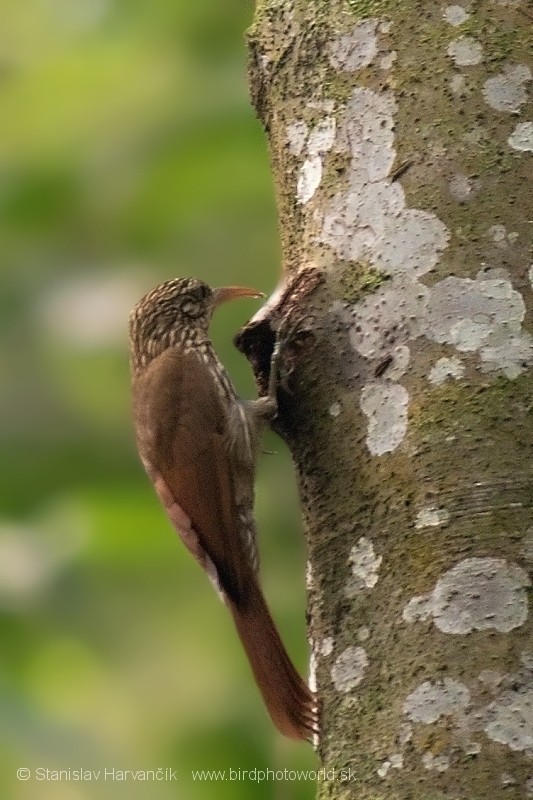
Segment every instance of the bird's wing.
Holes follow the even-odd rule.
[[[235,500],[234,477],[229,450],[228,419],[220,392],[205,363],[194,353],[183,354],[174,349],[160,355],[137,381],[134,405],[139,447],[142,459],[172,522],[186,545],[214,581],[220,591],[238,605],[245,602],[249,575],[249,561],[243,537],[243,526]]]
[[[235,498],[234,473],[229,448],[228,418],[215,382],[204,364],[194,355],[168,351],[134,381],[134,408],[138,443],[141,457],[170,518],[185,544],[213,580],[228,605],[258,685],[270,715],[281,733],[297,739],[312,739],[318,731],[318,712],[315,696],[296,671],[281,641],[252,568],[246,541],[246,520],[241,519]]]

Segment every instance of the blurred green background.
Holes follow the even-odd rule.
[[[191,770],[313,769],[312,748],[281,740],[267,718],[228,617],[209,584],[173,534],[137,461],[130,424],[126,326],[128,311],[141,294],[167,277],[193,274],[215,285],[242,282],[270,292],[278,279],[279,254],[274,203],[265,138],[248,102],[244,33],[254,14],[251,0],[2,0],[0,8],[0,417],[1,421],[0,590],[0,799],[5,800],[87,800],[95,798],[308,798],[314,794],[311,781],[194,781]],[[304,562],[297,497],[289,459],[280,441],[267,437],[265,447],[279,452],[261,459],[257,503],[264,582],[275,618],[300,669],[306,670]],[[17,780],[16,768],[175,770],[179,780],[153,782]],[[243,395],[254,392],[248,365],[230,344],[235,330],[258,306],[247,299],[221,310],[213,326],[216,347]]]

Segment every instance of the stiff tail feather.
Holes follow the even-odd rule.
[[[227,602],[232,614],[237,630],[268,712],[277,729],[287,737],[300,740],[312,740],[318,733],[318,714],[316,697],[295,669],[284,647],[258,584],[254,582],[245,603],[236,604],[228,598]]]

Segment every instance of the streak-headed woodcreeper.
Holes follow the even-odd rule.
[[[280,732],[294,739],[310,739],[317,730],[316,697],[297,672],[287,654],[268,609],[259,583],[255,520],[253,515],[255,464],[262,426],[276,415],[275,380],[271,379],[269,394],[250,402],[240,399],[213,349],[208,332],[213,310],[222,302],[239,297],[258,297],[262,293],[242,287],[211,288],[194,278],[168,280],[144,296],[130,313],[130,334],[133,406],[137,444],[141,460],[172,523],[187,548],[205,570],[230,611],[270,717]]]

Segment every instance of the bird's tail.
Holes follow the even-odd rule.
[[[258,584],[254,580],[252,590],[245,603],[228,602],[237,630],[268,712],[277,729],[288,738],[310,740],[318,733],[318,714],[316,696],[307,685],[295,669],[284,647]]]

